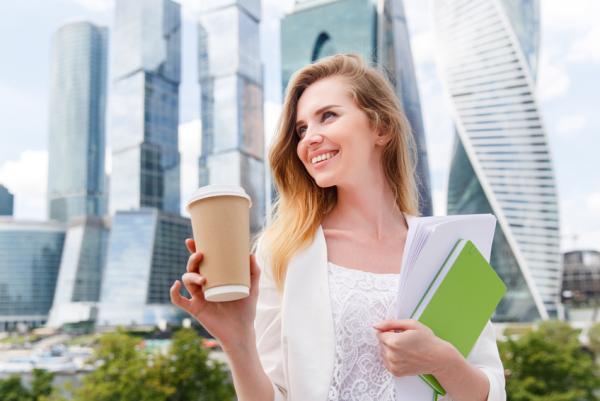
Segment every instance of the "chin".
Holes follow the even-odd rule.
[[[332,179],[328,177],[326,178],[313,178],[318,187],[324,188],[333,187],[337,185],[337,183]]]

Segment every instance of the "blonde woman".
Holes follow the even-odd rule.
[[[334,55],[299,70],[289,83],[278,130],[269,152],[269,160],[279,197],[275,205],[271,222],[259,238],[255,259],[251,254],[251,292],[248,298],[234,302],[208,303],[204,300],[201,287],[205,279],[198,273],[202,258],[191,239],[186,242],[191,255],[182,281],[191,295],[190,300],[180,295],[181,282],[175,282],[170,292],[173,303],[190,313],[219,341],[228,357],[239,401],[368,401],[391,401],[396,399],[392,377],[433,373],[453,400],[500,401],[505,399],[504,378],[492,327],[488,324],[467,360],[452,345],[436,337],[431,330],[413,320],[391,320],[406,235],[412,217],[418,214],[412,137],[409,125],[391,87],[380,72],[364,64],[360,57],[351,55]]]

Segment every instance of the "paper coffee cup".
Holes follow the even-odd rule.
[[[197,189],[188,200],[186,207],[191,217],[192,227],[196,250],[203,253],[203,259],[200,265],[200,274],[207,278],[203,288],[205,300],[213,302],[231,301],[243,298],[249,295],[250,281],[250,266],[249,255],[250,251],[249,212],[251,205],[251,199],[242,187],[234,185],[209,185]]]

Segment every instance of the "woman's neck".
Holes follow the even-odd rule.
[[[407,229],[404,215],[398,210],[394,196],[386,180],[382,179],[363,188],[344,186],[337,186],[337,204],[329,214],[324,218],[323,223],[324,228],[345,231],[362,238],[380,241],[396,237]]]

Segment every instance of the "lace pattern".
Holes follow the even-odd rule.
[[[380,354],[379,343],[372,325],[392,316],[395,309],[396,292],[398,287],[399,274],[378,274],[342,267],[328,262],[330,294],[335,331],[335,358],[332,382],[328,395],[328,401],[395,401],[395,396],[392,375],[385,367]]]

